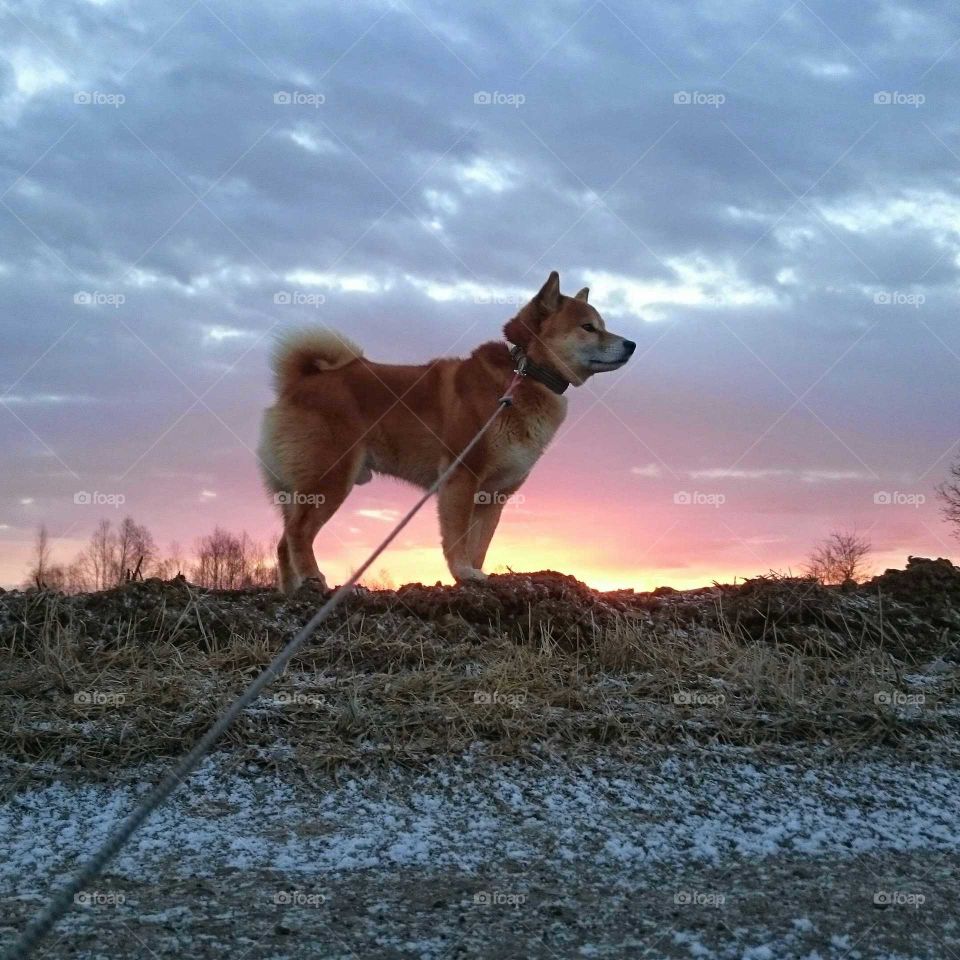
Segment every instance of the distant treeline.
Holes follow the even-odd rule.
[[[274,586],[276,581],[273,547],[252,540],[246,532],[236,534],[219,527],[196,541],[192,554],[188,558],[174,541],[165,553],[160,551],[150,530],[127,516],[115,528],[109,520],[101,520],[87,544],[73,560],[66,564],[55,562],[48,532],[44,525],[38,531],[24,587],[39,587],[71,593],[108,589],[132,580],[153,577],[169,580],[181,573],[192,582],[205,587],[220,589]]]

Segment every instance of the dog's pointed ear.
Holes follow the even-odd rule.
[[[536,296],[535,299],[539,306],[547,312],[554,312],[559,309],[561,296],[560,291],[560,279],[557,271],[552,271],[547,280]]]
[[[552,270],[546,282],[533,299],[520,310],[518,314],[504,326],[504,336],[510,342],[526,349],[537,335],[541,324],[545,317],[559,309],[561,300],[559,281],[559,274]]]
[[[586,302],[588,301],[589,289],[590,288],[584,287],[575,295],[575,299],[579,301]]]

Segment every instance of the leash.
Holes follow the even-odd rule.
[[[429,499],[462,463],[506,407],[513,405],[512,393],[526,374],[519,363],[504,394],[498,399],[496,408],[474,437],[369,556],[327,600],[313,616],[204,734],[195,745],[134,808],[131,812],[111,833],[75,876],[58,891],[43,910],[34,917],[18,940],[3,954],[1,960],[27,960],[38,944],[75,903],[75,898],[103,869],[154,811],[191,775],[215,743],[240,715],[283,670],[300,647],[323,621],[338,607],[363,575],[399,534]]]

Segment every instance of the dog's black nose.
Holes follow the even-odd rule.
[[[636,343],[628,340],[624,340],[623,345],[628,356],[634,352],[636,347]]]

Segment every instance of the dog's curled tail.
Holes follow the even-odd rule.
[[[306,328],[282,334],[277,340],[271,361],[277,391],[281,392],[293,386],[304,377],[322,371],[335,370],[363,356],[361,348],[331,328]]]

